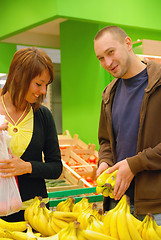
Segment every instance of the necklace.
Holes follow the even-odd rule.
[[[16,132],[18,131],[17,125],[20,121],[24,115],[28,107],[28,105],[26,105],[26,107],[22,114],[16,122],[15,122],[8,112],[6,107],[4,103],[4,98],[2,95],[1,100],[2,98],[2,103],[7,115],[11,120],[14,124],[14,126],[13,131]]]

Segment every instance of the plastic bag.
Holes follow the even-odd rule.
[[[2,178],[1,175],[5,173],[0,173],[0,216],[6,216],[19,211],[20,209],[21,211],[22,202],[18,187],[15,177]],[[1,130],[3,131],[0,134],[0,159],[9,159],[10,157],[9,150],[8,152],[9,146],[9,144],[11,137],[8,132],[9,131],[5,131]],[[0,119],[0,125],[3,123],[1,118]],[[0,163],[0,164],[4,164],[2,163]]]

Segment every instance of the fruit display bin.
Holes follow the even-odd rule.
[[[58,135],[59,144],[61,152],[61,157],[65,164],[69,166],[72,170],[78,174],[87,181],[93,186],[97,186],[95,184],[95,174],[97,166],[98,157],[98,153],[95,148],[95,144],[87,144],[83,142],[83,141],[79,139],[78,134],[74,134],[73,139],[71,136],[68,130],[66,130],[62,135]]]
[[[58,183],[58,186],[52,187],[47,187],[47,191],[50,192],[55,192],[59,191],[75,189],[80,188],[88,187],[92,187],[93,186],[89,183],[77,173],[72,169],[62,160],[63,164],[63,171],[61,175],[58,180],[63,179],[64,179],[66,184],[61,186]]]
[[[82,199],[82,198],[87,197],[89,201],[89,202],[93,202],[97,203],[102,204],[103,199],[103,195],[101,194],[97,194],[96,191],[96,187],[91,187],[87,188],[81,188],[77,189],[67,190],[56,192],[50,192],[48,193],[49,201],[49,207],[52,208],[56,207],[59,202],[64,201],[69,197],[73,197],[75,199],[75,203],[76,203]]]

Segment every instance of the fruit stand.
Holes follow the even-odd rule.
[[[80,140],[77,134],[75,134],[72,138],[68,130],[66,130],[62,135],[58,135],[59,144],[61,152],[61,156],[63,164],[63,171],[61,175],[58,180],[46,180],[47,188],[48,192],[53,192],[67,190],[83,188],[90,187],[95,187],[96,185],[96,181],[95,177],[96,167],[98,157],[98,153],[95,149],[95,145],[93,144],[87,144]]]

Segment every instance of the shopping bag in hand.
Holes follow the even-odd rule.
[[[1,177],[3,173],[0,172],[0,217],[2,216],[6,216],[16,212],[20,211],[22,204],[22,202],[18,187],[16,182],[15,177],[11,177],[3,178]],[[9,149],[9,144],[11,137],[8,132],[9,131],[4,131],[2,130],[0,134],[0,159],[8,159],[10,158]],[[2,163],[0,163],[0,164],[4,164]],[[0,121],[1,123],[1,118]]]

